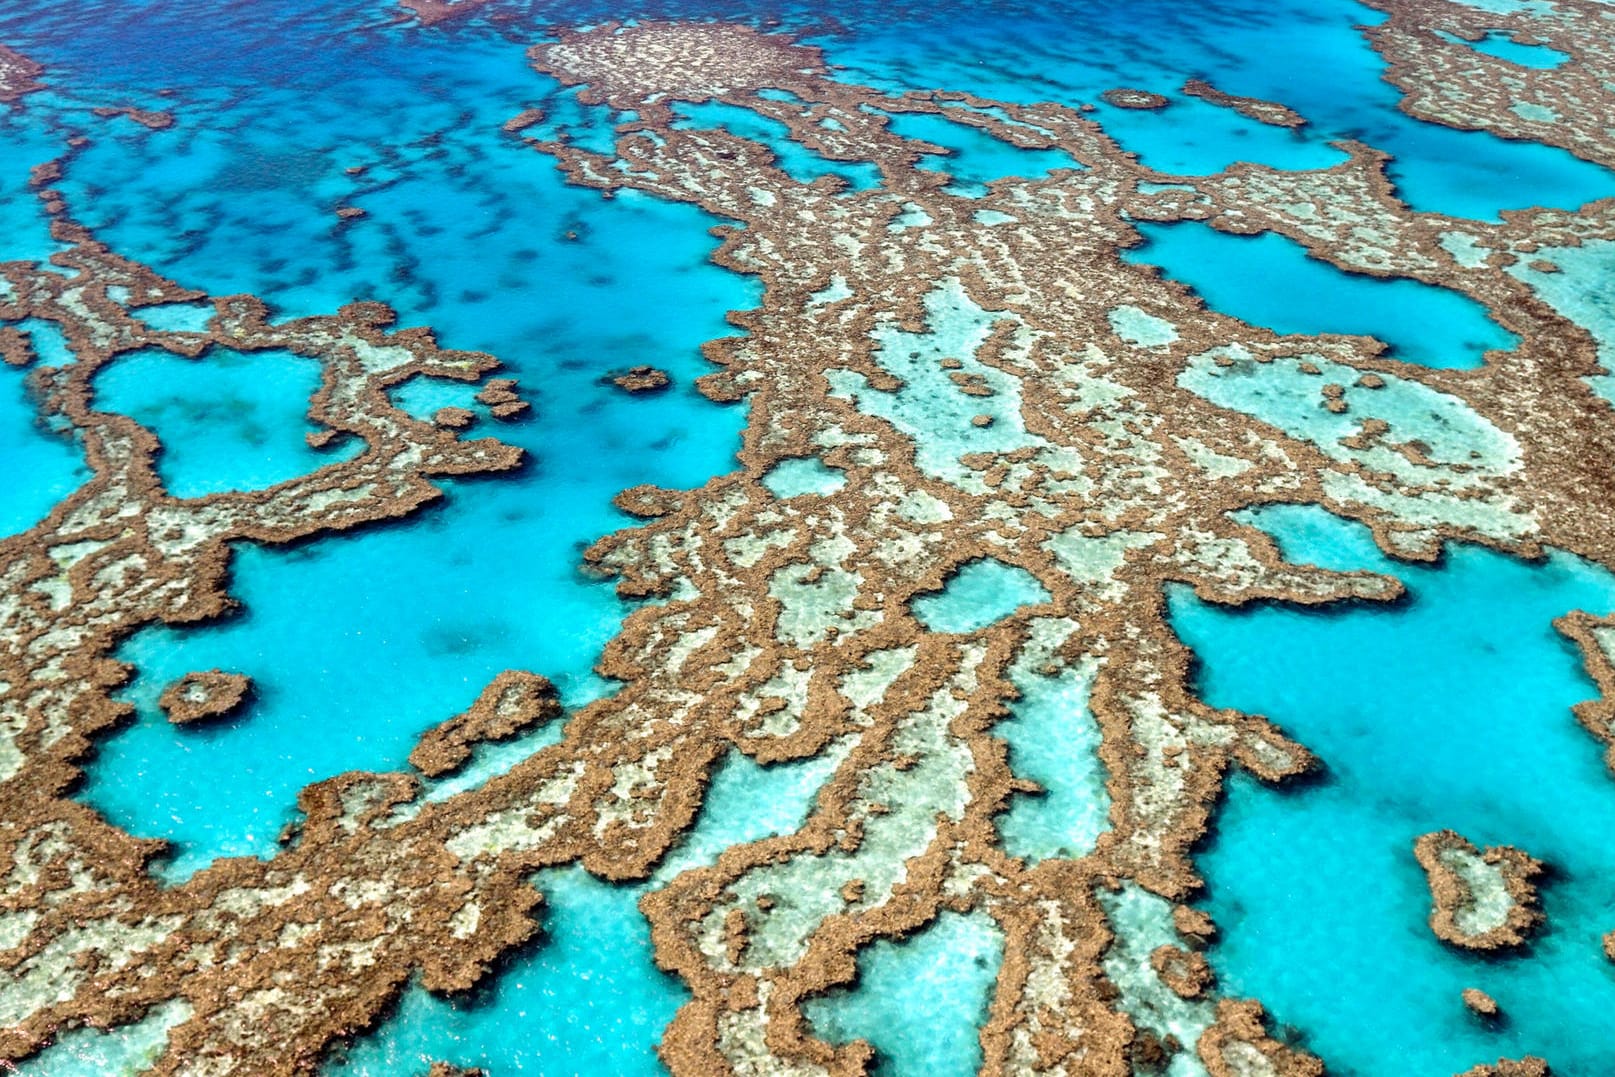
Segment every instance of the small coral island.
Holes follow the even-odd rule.
[[[1510,845],[1480,849],[1453,830],[1443,830],[1423,835],[1414,844],[1415,855],[1426,874],[1434,905],[1429,920],[1433,933],[1450,945],[1481,952],[1521,947],[1542,920],[1535,881],[1543,871],[1542,863]]]

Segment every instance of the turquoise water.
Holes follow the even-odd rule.
[[[899,942],[882,939],[859,952],[857,988],[837,990],[806,1002],[803,1008],[816,1033],[834,1044],[864,1038],[876,1049],[876,1060],[869,1070],[872,1077],[964,1077],[976,1073],[983,1059],[976,1030],[985,1021],[1003,950],[1002,932],[987,914],[944,911],[928,926]]]
[[[545,895],[542,936],[522,948],[487,985],[451,1002],[412,986],[378,1032],[333,1055],[325,1070],[328,1074],[376,1077],[424,1073],[432,1060],[444,1060],[463,1065],[496,1066],[499,1073],[653,1074],[663,1072],[653,1048],[687,994],[676,979],[658,970],[652,961],[648,926],[635,905],[640,891],[599,882],[576,867],[543,872],[535,881]]]
[[[1105,783],[1107,775],[1098,755],[1101,734],[1087,703],[1093,675],[1092,667],[1054,667],[1054,673],[1042,668],[1042,655],[1029,662],[1022,660],[1011,669],[1011,678],[1022,696],[1010,705],[1009,714],[993,731],[1008,743],[1010,768],[1018,778],[1034,781],[1044,788],[1040,795],[1016,794],[997,823],[1005,852],[1033,863],[1049,857],[1079,858],[1092,850],[1100,834],[1107,828],[1110,799]]]
[[[7,108],[0,116],[0,235],[5,237],[0,259],[42,262],[62,246],[50,237],[47,217],[29,185],[29,169],[61,153],[60,133],[20,111]]]
[[[1286,334],[1349,333],[1374,336],[1388,344],[1390,357],[1434,367],[1467,368],[1479,366],[1487,349],[1511,349],[1519,339],[1492,320],[1483,305],[1458,292],[1407,279],[1387,280],[1343,271],[1310,256],[1302,245],[1275,232],[1245,237],[1220,232],[1198,221],[1169,224],[1137,223],[1146,243],[1123,253],[1125,261],[1159,266],[1168,277],[1190,285],[1213,310]]]
[[[135,312],[138,319],[154,329],[163,332],[204,332],[216,311],[211,303],[201,302],[188,303],[177,302],[159,304],[141,308]]]
[[[481,383],[466,383],[437,378],[418,376],[409,379],[390,390],[389,396],[394,406],[416,418],[429,421],[436,412],[444,408],[460,408],[470,411],[479,419],[489,419],[488,407],[477,402],[475,397],[481,390]],[[488,432],[489,428],[485,427],[479,434]]]
[[[1597,347],[1601,372],[1588,377],[1587,381],[1598,394],[1615,405],[1615,294],[1606,283],[1615,273],[1615,242],[1592,240],[1580,246],[1540,250],[1531,260],[1515,263],[1508,271],[1531,286],[1545,302],[1589,332]],[[1531,267],[1535,261],[1546,261],[1559,268],[1557,272],[1542,272]]]
[[[603,150],[609,118],[526,66],[532,28],[470,22],[426,33],[390,25],[391,1],[305,0],[295,5],[72,4],[19,0],[0,11],[0,36],[49,64],[57,89],[0,118],[0,215],[7,257],[43,259],[55,248],[24,179],[74,129],[93,135],[60,186],[106,242],[193,287],[263,295],[281,316],[326,313],[356,298],[382,298],[451,347],[490,350],[521,380],[537,414],[513,425],[490,421],[463,386],[414,382],[393,395],[412,414],[471,405],[477,432],[521,443],[532,462],[518,477],[448,483],[446,502],[408,521],[290,550],[239,549],[231,582],[245,612],[213,626],[140,632],[119,653],[140,666],[135,725],[101,744],[81,796],[131,832],[177,843],[163,875],[180,879],[222,855],[268,855],[304,784],[350,768],[399,769],[420,730],[465,707],[497,671],[524,667],[554,678],[571,708],[611,690],[590,668],[628,607],[575,570],[585,543],[632,521],[609,506],[612,493],[643,481],[688,488],[731,468],[744,414],[694,395],[701,341],[730,332],[722,311],[755,305],[757,286],[706,264],[715,218],[627,193],[609,201],[566,185],[550,160],[498,130],[520,108],[543,107],[551,119],[528,135],[561,134]],[[1273,608],[1232,616],[1174,597],[1180,627],[1205,658],[1209,697],[1267,709],[1330,762],[1332,781],[1275,793],[1236,782],[1218,840],[1203,858],[1227,941],[1214,955],[1230,992],[1260,994],[1344,1073],[1385,1073],[1379,1050],[1431,1075],[1524,1049],[1548,1052],[1563,1073],[1600,1073],[1609,973],[1596,949],[1609,868],[1594,839],[1610,807],[1596,750],[1563,708],[1590,692],[1548,619],[1609,592],[1606,580],[1561,560],[1534,568],[1459,549],[1440,570],[1395,566],[1416,592],[1408,607],[1318,615]],[[789,24],[812,22],[847,77],[902,91],[939,85],[1019,101],[1095,102],[1109,86],[1138,85],[1172,99],[1158,114],[1098,106],[1093,117],[1152,168],[1207,174],[1240,159],[1299,170],[1337,164],[1347,136],[1389,150],[1395,189],[1416,208],[1487,220],[1521,205],[1573,206],[1615,192],[1615,175],[1557,150],[1407,118],[1355,25],[1381,16],[1347,0],[1044,6],[1033,11],[944,0],[880,12],[845,1],[778,11]],[[547,930],[477,996],[448,1003],[412,989],[379,1032],[351,1049],[347,1071],[391,1077],[439,1056],[509,1072],[653,1072],[660,1029],[686,994],[651,963],[637,894],[566,871],[544,874]],[[308,383],[274,355],[199,364],[146,355],[109,368],[97,399],[148,420],[169,442],[162,472],[177,492],[260,485],[332,457],[301,448]],[[1191,249],[1183,277],[1219,308],[1276,328],[1376,332],[1404,358],[1467,367],[1512,340],[1451,293],[1349,278],[1268,242],[1215,236]],[[861,955],[862,987],[813,1004],[815,1027],[835,1039],[868,1036],[892,1073],[968,1072],[1001,942],[983,919],[947,914],[932,929]],[[1486,964],[1448,954],[1429,935],[1411,835],[1451,824],[1479,842],[1516,841],[1561,869],[1545,900],[1553,922],[1531,956]],[[994,383],[973,355],[992,319],[938,285],[923,335],[883,328],[881,362],[907,383],[891,395],[848,380],[862,407],[919,436],[922,467],[953,477],[960,454],[1026,445],[1017,397],[958,394],[936,361],[947,355]],[[1017,796],[999,820],[1009,852],[1031,859],[1081,852],[1105,824],[1082,672],[1023,676],[1024,695],[999,727],[1017,771],[1045,785],[1045,796]],[[726,762],[674,867],[706,862],[725,844],[798,826],[823,770],[758,767]],[[0,370],[0,456],[26,479],[0,488],[0,533],[26,526],[82,478],[74,446],[31,427],[18,372]],[[1021,571],[983,561],[916,605],[940,631],[969,631],[1048,594]],[[216,728],[176,729],[161,719],[154,698],[174,676],[215,665],[252,674],[260,691],[249,711]],[[1072,164],[1057,155],[1015,150],[960,125],[905,116],[908,131],[959,151],[929,162],[969,186]],[[827,161],[786,141],[754,113],[691,113],[766,141],[798,180],[836,172],[861,190],[877,182],[869,165]],[[1270,128],[1179,93],[1189,76],[1294,106],[1312,122],[1299,132]],[[1285,309],[1239,306],[1258,298],[1209,248],[1227,238],[1243,260],[1306,285],[1271,289]],[[150,1038],[82,1035],[36,1070],[99,1053],[91,1073],[150,1049]],[[1360,537],[1282,514],[1291,541],[1375,564]],[[163,132],[87,119],[84,104],[173,106],[180,122]],[[644,361],[669,370],[676,388],[643,398],[598,385],[601,373]],[[1488,1033],[1463,1014],[1456,990],[1472,982],[1496,994],[1514,1021]],[[837,477],[805,463],[784,465],[765,481],[780,497],[828,491]],[[1517,762],[1530,787],[1496,795],[1512,772],[1453,742],[1459,730]],[[157,328],[196,329],[206,307],[141,312]],[[733,4],[668,3],[662,14],[734,16]],[[556,734],[552,728],[478,760],[509,762]],[[622,5],[578,3],[567,21],[626,16]],[[1343,655],[1375,654],[1373,677],[1340,674]],[[919,1033],[911,1013],[930,1008],[942,1031]],[[1596,296],[1597,267],[1564,282]],[[1339,325],[1336,312],[1360,307],[1374,318]],[[1550,302],[1583,303],[1533,279]],[[339,223],[338,205],[363,207],[366,217]]]
[[[76,1029],[58,1036],[53,1045],[18,1069],[29,1077],[106,1077],[111,1074],[131,1074],[144,1072],[156,1062],[165,1048],[169,1030],[188,1016],[188,1004],[172,1002],[153,1008],[141,1021],[106,1031],[87,1028]]]
[[[1009,615],[1021,607],[1050,601],[1050,595],[1029,571],[991,558],[983,558],[965,564],[948,577],[941,590],[917,595],[912,602],[914,616],[931,632],[968,633],[985,627]]]
[[[1478,52],[1501,59],[1525,68],[1544,70],[1557,68],[1570,59],[1568,55],[1546,45],[1515,42],[1507,32],[1492,30],[1477,41],[1471,41],[1443,32],[1438,32],[1438,36],[1473,49]]]
[[[1184,1045],[1194,1045],[1215,1017],[1215,1002],[1212,998],[1183,999],[1162,981],[1151,965],[1151,954],[1161,946],[1181,947],[1183,940],[1173,924],[1172,903],[1129,882],[1113,890],[1100,887],[1095,894],[1115,935],[1102,960],[1104,972],[1120,993],[1119,1006],[1137,1025],[1164,1041],[1169,1035]],[[1165,1071],[1166,1077],[1205,1077],[1206,1069],[1190,1051],[1177,1053]]]
[[[315,360],[280,351],[244,353],[213,347],[196,360],[149,349],[121,358],[97,378],[94,407],[130,416],[155,433],[164,447],[158,459],[158,473],[170,495],[185,498],[226,491],[260,489],[312,472],[324,464],[356,456],[363,446],[350,438],[321,451],[309,447],[303,436],[323,428],[305,419],[309,401],[320,386],[320,366]]]
[[[1282,357],[1264,365],[1235,352],[1228,367],[1216,364],[1217,355],[1195,361],[1179,377],[1177,383],[1220,406],[1240,411],[1276,426],[1294,437],[1311,441],[1325,454],[1337,460],[1355,462],[1410,482],[1443,481],[1453,488],[1474,487],[1489,475],[1505,474],[1517,457],[1517,443],[1462,401],[1413,380],[1387,376],[1379,389],[1357,385],[1355,368],[1317,358]],[[1418,437],[1429,450],[1426,460],[1415,463],[1386,444],[1353,445],[1350,440],[1370,418],[1385,422],[1397,437]],[[1322,385],[1337,384],[1347,411],[1338,413],[1323,407]],[[1483,524],[1494,519],[1483,510],[1471,510]],[[1312,362],[1312,373],[1302,369],[1302,362]]]
[[[0,484],[0,538],[19,532],[40,521],[56,503],[79,486],[89,474],[77,445],[70,435],[50,431],[42,425],[26,382],[26,371],[0,364],[0,459],[6,462],[7,480]]]
[[[1080,168],[1080,164],[1062,151],[1022,149],[975,128],[935,114],[902,113],[891,116],[888,127],[901,137],[933,143],[950,151],[947,155],[925,155],[919,162],[920,167],[947,173],[955,179],[949,190],[974,197],[986,194],[986,184],[1005,177],[1041,178],[1053,170]]]
[[[1307,1043],[1339,1074],[1385,1074],[1438,1077],[1502,1055],[1541,1054],[1569,1077],[1609,1073],[1608,1015],[1615,1006],[1615,970],[1602,955],[1599,936],[1609,929],[1615,859],[1606,836],[1615,819],[1615,793],[1596,742],[1577,725],[1568,707],[1595,694],[1572,647],[1551,626],[1552,619],[1576,608],[1602,613],[1615,608],[1615,577],[1563,553],[1533,565],[1475,547],[1450,547],[1439,567],[1391,564],[1376,552],[1364,530],[1313,509],[1276,509],[1257,516],[1291,560],[1391,572],[1408,584],[1408,602],[1314,611],[1274,604],[1236,612],[1201,604],[1184,588],[1170,595],[1174,627],[1200,659],[1199,690],[1209,703],[1265,713],[1322,757],[1324,779],[1273,790],[1237,778],[1200,862],[1211,885],[1206,905],[1223,932],[1209,955],[1227,994],[1260,996],[1278,1023],[1307,1029]],[[1459,954],[1440,944],[1426,926],[1429,892],[1410,850],[1419,833],[1451,826],[1479,845],[1515,843],[1554,869],[1542,895],[1548,924],[1524,955],[1486,960]],[[1472,1019],[1458,998],[1471,985],[1496,997],[1508,1019],[1493,1030]]]
[[[56,323],[36,318],[28,318],[17,323],[16,327],[29,335],[31,345],[39,363],[48,366],[61,365],[71,360],[72,354],[61,327]]]

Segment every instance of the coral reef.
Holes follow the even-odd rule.
[[[1487,1018],[1494,1018],[1500,1015],[1500,1008],[1497,1002],[1491,996],[1476,988],[1465,988],[1461,994],[1461,998],[1467,1009],[1478,1017]]]
[[[183,725],[229,717],[249,698],[252,688],[251,679],[242,674],[212,669],[187,674],[168,686],[159,698],[159,705],[167,714],[170,722]]]
[[[666,388],[671,382],[666,372],[648,365],[637,365],[610,379],[614,385],[630,393],[654,392]]]
[[[44,70],[42,66],[9,47],[0,44],[0,103],[16,104],[24,95],[45,88],[40,78]]]
[[[435,727],[423,736],[409,757],[410,764],[429,777],[438,777],[456,770],[470,758],[472,747],[478,743],[507,739],[540,723],[560,716],[561,707],[552,684],[546,678],[523,671],[507,671],[490,683],[467,711]]]
[[[1230,108],[1249,119],[1273,126],[1292,129],[1304,126],[1307,120],[1285,105],[1249,97],[1242,97],[1227,94],[1201,79],[1189,79],[1183,87],[1183,92],[1217,106]]]
[[[1523,946],[1542,920],[1535,881],[1544,869],[1540,863],[1521,851],[1508,846],[1489,847],[1483,851],[1450,829],[1422,835],[1414,844],[1415,855],[1426,874],[1434,905],[1429,920],[1431,930],[1446,943],[1469,950],[1486,951]]]
[[[985,913],[1002,929],[1006,951],[981,1041],[986,1072],[1113,1075],[1189,1052],[1212,1074],[1318,1075],[1321,1062],[1270,1035],[1259,1003],[1217,997],[1201,953],[1215,926],[1185,903],[1202,885],[1191,858],[1232,768],[1275,782],[1310,770],[1313,757],[1262,716],[1209,707],[1193,693],[1190,656],[1166,625],[1164,586],[1180,582],[1215,603],[1391,601],[1403,592],[1394,578],[1290,563],[1237,509],[1310,502],[1366,524],[1389,555],[1429,561],[1452,539],[1534,557],[1551,545],[1615,566],[1615,539],[1595,506],[1615,501],[1615,428],[1587,380],[1601,371],[1595,342],[1506,270],[1544,249],[1615,237],[1615,201],[1480,222],[1411,211],[1391,193],[1382,152],[1352,142],[1335,168],[1292,173],[1244,163],[1212,176],[1169,176],[1143,167],[1080,108],[995,102],[939,90],[893,95],[834,78],[819,50],[731,23],[646,22],[567,31],[530,51],[534,67],[623,114],[610,151],[532,139],[578,185],[693,204],[720,218],[718,263],[763,281],[762,306],[730,318],[746,335],[709,342],[705,395],[750,403],[739,468],[690,491],[635,487],[616,500],[643,525],[601,538],[585,557],[627,597],[644,597],[598,666],[621,690],[570,715],[558,739],[480,786],[428,800],[415,774],[344,774],[303,791],[304,821],[273,860],[223,859],[180,885],[158,886],[145,867],[156,851],[65,796],[94,737],[124,716],[114,643],[142,625],[192,623],[227,613],[230,544],[288,542],[403,517],[439,495],[434,478],[515,469],[518,450],[397,411],[384,390],[417,375],[480,381],[493,358],[444,350],[376,303],[274,324],[252,296],[217,297],[206,333],[150,331],[108,294],[123,288],[132,307],[202,298],[107,250],[67,217],[54,165],[35,175],[63,245],[52,266],[5,262],[0,318],[59,325],[74,361],[34,372],[43,413],[76,429],[94,475],[38,526],[0,544],[0,792],[0,844],[9,866],[0,917],[15,945],[0,954],[0,1060],[25,1059],[64,1027],[122,1025],[174,999],[186,1006],[155,1072],[212,1075],[310,1072],[331,1041],[369,1027],[412,976],[433,992],[464,990],[536,929],[535,870],[576,861],[604,880],[645,879],[694,820],[713,769],[731,751],[768,763],[829,754],[836,767],[800,831],[734,847],[645,896],[658,961],[692,991],[660,1045],[674,1073],[859,1074],[871,1048],[817,1039],[801,1003],[855,977],[860,949],[916,931],[947,910]],[[1440,284],[1481,302],[1521,343],[1469,371],[1398,362],[1370,337],[1277,334],[1207,310],[1188,290],[1120,257],[1140,241],[1136,221],[1181,221],[1288,236],[1339,270]],[[95,372],[140,347],[202,358],[214,346],[287,349],[319,359],[325,373],[309,417],[367,451],[264,491],[177,500],[162,489],[149,430],[88,406]],[[1003,851],[998,823],[1013,794],[1027,792],[994,728],[1018,693],[1015,669],[1093,669],[1090,704],[1112,808],[1108,828],[1085,854],[1028,863]],[[1419,844],[1453,936],[1503,939],[1518,923],[1534,861],[1440,833]],[[1415,50],[1459,5],[1401,4],[1374,34],[1414,109],[1532,139],[1540,126]],[[1062,150],[1073,166],[966,196],[920,160],[939,148],[891,129],[900,114],[937,116],[1018,148]],[[557,713],[542,677],[512,671],[422,740],[411,762],[426,775],[462,767],[477,740],[505,737]],[[910,603],[986,558],[1031,574],[1046,595],[970,632],[926,630]],[[876,187],[791,179],[768,147],[722,130],[676,124],[678,104],[718,100],[782,123],[804,151],[877,169]],[[1592,733],[1613,744],[1609,623],[1565,620],[1606,696],[1577,712]],[[837,492],[775,497],[762,479],[785,459],[815,459],[846,476]],[[1200,1021],[1194,1043],[1153,1028],[1145,1001],[1174,1000]],[[1513,900],[1501,926],[1458,922],[1492,910],[1466,868],[1489,869]],[[502,419],[527,408],[506,378],[477,394]],[[1588,159],[1614,156],[1608,131],[1563,137]],[[1432,101],[1427,60],[1441,87],[1471,87],[1470,111]],[[1579,115],[1609,114],[1611,90],[1588,85]],[[0,340],[8,362],[37,362],[16,333]],[[1272,380],[1273,407],[1238,393],[1256,377]],[[1123,912],[1154,910],[1164,945]],[[423,23],[472,6],[417,3]],[[1545,1073],[1533,1059],[1471,1073]],[[1571,19],[1594,19],[1596,4],[1561,0]],[[1584,29],[1549,39],[1585,52]]]

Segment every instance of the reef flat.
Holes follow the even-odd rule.
[[[505,671],[421,737],[405,771],[346,773],[307,785],[273,856],[222,858],[186,879],[158,881],[159,843],[131,837],[71,794],[94,743],[130,716],[118,646],[143,627],[206,623],[230,613],[232,549],[344,540],[421,513],[456,475],[516,482],[524,455],[506,436],[471,438],[476,412],[451,404],[415,417],[388,392],[420,379],[464,383],[494,418],[545,422],[545,391],[495,377],[496,356],[448,348],[377,301],[277,321],[254,295],[207,296],[107,247],[61,187],[82,145],[33,170],[56,250],[45,260],[0,262],[0,352],[30,373],[40,420],[81,443],[89,478],[33,526],[0,542],[0,840],[10,865],[0,900],[0,1058],[25,1063],[61,1036],[161,1019],[152,1073],[311,1073],[387,1016],[409,985],[452,996],[494,981],[547,915],[534,874],[575,864],[609,884],[638,885],[657,963],[689,991],[657,1048],[674,1074],[858,1074],[876,1062],[870,1042],[825,1039],[813,1007],[860,982],[877,947],[968,920],[996,961],[970,1067],[992,1074],[1321,1074],[1326,1060],[1216,981],[1217,925],[1195,904],[1205,885],[1196,859],[1235,771],[1275,784],[1321,771],[1314,753],[1260,714],[1206,704],[1167,605],[1174,586],[1218,606],[1394,604],[1407,592],[1390,572],[1292,560],[1248,510],[1308,504],[1362,525],[1391,561],[1430,566],[1455,542],[1540,561],[1556,550],[1615,569],[1615,447],[1608,342],[1541,281],[1615,238],[1615,199],[1479,219],[1410,208],[1388,178],[1385,151],[1347,139],[1332,166],[1294,171],[1246,161],[1204,175],[1151,169],[1084,106],[859,83],[804,37],[729,21],[650,20],[520,32],[503,22],[532,67],[613,120],[608,139],[570,138],[514,99],[501,135],[604,199],[676,202],[711,214],[716,264],[763,284],[759,306],[728,314],[739,335],[707,342],[701,394],[747,406],[737,467],[690,490],[634,485],[614,500],[634,522],[583,551],[584,568],[635,603],[596,665],[617,689],[564,713],[542,669]],[[1366,31],[1412,117],[1546,145],[1615,169],[1611,44],[1599,3],[1567,0],[1501,13],[1443,0],[1375,1],[1389,17]],[[1339,273],[1437,288],[1482,308],[1504,342],[1467,361],[1413,363],[1368,334],[1276,332],[1221,313],[1147,261],[1146,228],[1193,223],[1236,237],[1282,236]],[[319,363],[307,448],[330,462],[262,488],[177,498],[167,488],[158,436],[97,401],[101,373],[153,350],[190,361],[276,349]],[[1534,923],[1533,860],[1440,831],[1418,843],[1441,939],[1484,948],[1517,943]],[[802,824],[670,872],[730,758],[771,767],[817,760],[827,774]],[[1053,684],[1087,751],[1090,829],[1063,824],[1059,850],[1011,853],[1005,834],[1020,805],[1061,796],[1057,774],[1030,778],[1010,726]],[[1574,713],[1592,739],[1615,752],[1615,618],[1587,609],[1558,622],[1603,695]],[[201,668],[173,686],[169,713],[254,715],[245,680]],[[1188,79],[1184,95],[1283,133],[1309,125],[1304,111]],[[1467,46],[1500,29],[1568,56],[1564,73],[1529,72]],[[954,141],[1055,161],[1037,176],[966,177]],[[478,747],[543,729],[556,732],[504,768],[468,769]],[[1155,91],[1115,87],[1106,99],[1132,112],[1182,108]],[[23,94],[42,71],[4,54],[0,93]],[[476,11],[462,3],[409,3],[423,26]],[[667,374],[645,363],[614,382],[627,390],[667,388]],[[1528,1059],[1477,1065],[1471,1075],[1546,1072]],[[204,312],[192,329],[153,328],[176,306]],[[42,358],[40,325],[59,331],[67,354]],[[1496,864],[1507,904],[1477,889]],[[1348,656],[1338,676],[1370,676]]]

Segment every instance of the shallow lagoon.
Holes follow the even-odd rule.
[[[1107,774],[1099,758],[1100,731],[1088,705],[1093,673],[1092,666],[1036,668],[1024,657],[1011,667],[1010,676],[1021,696],[1009,705],[1009,714],[994,730],[1008,745],[1010,766],[1017,777],[1038,783],[1043,791],[1036,795],[1016,794],[997,823],[1005,852],[1033,863],[1048,857],[1076,858],[1091,852],[1101,833],[1108,828],[1110,799],[1105,785]]]
[[[1450,34],[1438,33],[1442,38],[1471,48],[1478,52],[1504,60],[1521,67],[1542,70],[1554,69],[1564,64],[1569,57],[1565,54],[1544,44],[1517,42],[1507,32],[1493,30],[1474,42]]]
[[[825,759],[764,767],[734,753],[718,765],[699,820],[647,883],[613,887],[574,867],[540,872],[533,881],[547,899],[541,911],[542,936],[512,957],[500,976],[465,997],[444,1000],[413,984],[377,1031],[334,1053],[324,1069],[327,1077],[388,1077],[421,1069],[434,1059],[493,1068],[493,1072],[648,1074],[665,1072],[654,1051],[668,1022],[689,995],[680,982],[654,965],[648,925],[636,908],[639,897],[686,869],[708,865],[728,846],[794,831],[804,822],[833,763]]]
[[[6,462],[7,480],[0,484],[0,539],[22,531],[43,519],[60,499],[73,491],[89,476],[80,451],[72,436],[50,432],[39,423],[35,403],[27,387],[25,371],[0,364],[0,459]]]
[[[985,195],[987,183],[1006,177],[1040,178],[1055,170],[1081,168],[1080,164],[1060,150],[1029,150],[1016,147],[981,130],[935,114],[902,113],[891,116],[889,129],[902,137],[931,143],[946,149],[948,153],[927,155],[920,159],[920,167],[946,173],[954,178],[950,191],[968,196]]]
[[[1050,597],[1046,589],[1026,570],[995,559],[987,558],[969,562],[957,569],[947,580],[941,590],[919,594],[913,602],[913,614],[928,629],[935,632],[964,633],[976,631],[1008,616],[1021,607],[1049,601]]]
[[[325,464],[355,456],[363,447],[350,439],[326,452],[310,448],[303,436],[319,429],[304,417],[309,399],[319,388],[320,368],[318,362],[283,351],[242,353],[216,347],[195,360],[150,349],[118,359],[97,378],[94,407],[130,416],[155,434],[164,446],[157,462],[159,476],[172,497],[188,498],[232,490],[258,490],[310,472]]]
[[[1461,293],[1408,279],[1387,280],[1343,271],[1309,255],[1301,244],[1273,232],[1254,236],[1233,235],[1193,221],[1167,225],[1143,222],[1136,225],[1146,242],[1123,253],[1128,262],[1159,266],[1167,277],[1191,286],[1212,310],[1286,334],[1350,333],[1373,336],[1389,345],[1388,357],[1439,368],[1470,368],[1480,365],[1487,350],[1513,348],[1519,339],[1490,318],[1483,305]]]

